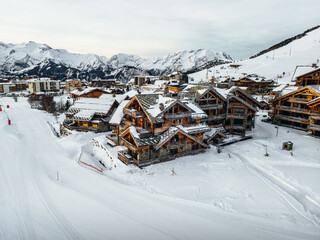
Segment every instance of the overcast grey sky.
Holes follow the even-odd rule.
[[[17,43],[31,41],[46,43],[54,48],[62,48],[74,53],[93,53],[109,57],[117,53],[137,54],[143,57],[163,56],[169,53],[190,49],[209,48],[218,51],[225,51],[235,59],[246,58],[273,44],[320,24],[320,0],[215,0],[111,0],[12,0],[1,2],[0,15],[0,41],[7,43]]]

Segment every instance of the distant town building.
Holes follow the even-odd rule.
[[[75,90],[83,86],[82,85],[82,84],[80,80],[78,79],[67,79],[65,82],[65,89],[67,93],[71,93],[70,92]]]
[[[28,82],[27,80],[28,84],[29,91],[32,95],[32,93],[43,92],[55,92],[60,90],[60,81],[56,80],[52,80],[49,78],[37,78],[33,79],[29,79]]]

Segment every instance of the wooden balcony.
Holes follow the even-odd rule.
[[[310,100],[302,98],[298,98],[292,97],[290,98],[289,98],[288,102],[292,102],[299,103],[307,104]]]
[[[310,129],[313,130],[320,131],[320,125],[316,124],[310,124]]]
[[[185,146],[187,142],[185,140],[181,140],[183,141],[171,142],[168,144],[168,148],[171,149]]]
[[[223,126],[222,122],[221,124],[213,125],[209,125],[210,128],[216,128],[223,127]]]
[[[309,123],[309,119],[302,118],[291,116],[284,115],[278,114],[276,115],[275,116],[276,119],[280,119],[288,121],[296,122],[300,123],[307,124]]]
[[[300,113],[309,114],[311,113],[311,110],[309,109],[305,109],[293,107],[285,106],[279,105],[281,106],[276,106],[276,109],[283,110],[291,112],[296,112]]]
[[[208,115],[207,120],[210,121],[211,120],[222,119],[226,118],[226,114],[220,114],[216,115]]]
[[[245,114],[230,113],[228,113],[227,116],[227,118],[240,119],[245,119],[247,115]]]
[[[229,130],[227,129],[237,129],[241,130],[246,129],[246,126],[242,125],[235,124],[233,125],[227,125],[226,124],[225,129]]]
[[[142,118],[144,117],[141,111],[138,111],[135,109],[124,108],[123,110],[125,114],[127,114],[132,117],[137,118]]]
[[[147,160],[143,162],[140,162],[139,165],[137,164],[139,167],[144,167],[149,165],[166,161],[169,161],[179,157],[182,157],[190,155],[194,155],[198,154],[205,151],[204,150],[203,148],[199,149],[180,152],[176,154],[170,155],[165,156],[154,159]]]
[[[312,119],[320,120],[320,113],[312,113],[311,116]]]
[[[125,163],[126,164],[130,164],[138,161],[130,155],[125,151],[119,151],[118,154],[118,159]]]
[[[222,109],[223,107],[223,105],[221,104],[206,104],[202,105],[198,105],[202,108],[201,109],[205,110],[210,109]]]
[[[167,113],[163,116],[167,119],[176,119],[187,118],[191,117],[191,113],[189,112],[183,112],[181,113]]]

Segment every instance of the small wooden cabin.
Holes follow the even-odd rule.
[[[75,101],[77,98],[98,98],[103,94],[112,94],[109,91],[103,90],[99,88],[89,87],[81,91],[77,90],[71,91],[72,97]]]

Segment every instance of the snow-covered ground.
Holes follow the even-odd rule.
[[[67,137],[56,138],[47,122],[53,123],[57,121],[50,115],[38,110],[31,109],[25,99],[21,98],[15,104],[11,98],[0,99],[1,104],[10,104],[10,108],[6,110],[12,122],[11,126],[7,126],[7,119],[4,111],[0,113],[0,239],[171,239],[320,239],[320,140],[296,130],[280,127],[277,138],[274,126],[258,120],[252,139],[234,144],[223,148],[219,155],[213,146],[202,154],[186,157],[140,169],[133,166],[126,166],[116,159],[111,160],[119,147],[114,148],[107,146],[105,150],[94,145],[93,138],[102,141],[104,134],[86,133],[75,133]],[[106,170],[101,174],[79,165],[78,161],[82,151],[81,160],[96,162],[101,159],[106,165]],[[281,150],[282,141],[293,140],[294,146],[292,153]],[[267,147],[269,157],[264,156]]]
[[[211,68],[209,71],[205,70],[188,75],[193,78],[195,82],[205,81],[213,76],[220,77],[230,76],[236,78],[243,77],[242,73],[251,74],[257,74],[267,78],[276,80],[279,84],[288,84],[296,77],[312,70],[310,67],[298,67],[297,69],[299,73],[295,74],[296,66],[310,66],[314,63],[320,64],[319,62],[320,58],[320,28],[310,32],[305,36],[273,51],[271,51],[253,59],[247,59],[240,61],[236,61],[232,64],[237,64],[242,65],[237,69],[232,68],[227,64],[221,65]],[[278,79],[278,76],[283,77]]]

